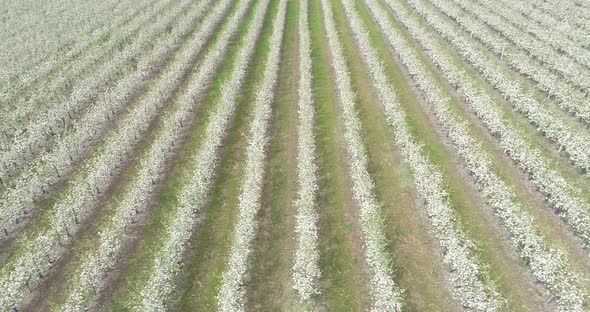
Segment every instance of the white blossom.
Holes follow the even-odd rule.
[[[452,19],[486,47],[493,51],[500,60],[508,64],[510,68],[519,72],[536,83],[537,88],[545,92],[550,96],[554,97],[557,105],[563,110],[575,115],[586,123],[590,123],[590,107],[586,104],[587,98],[587,93],[570,84],[561,76],[545,66],[528,53],[517,48],[509,41],[489,28],[482,22],[467,14],[460,14],[460,10],[450,2],[431,0],[432,4]],[[480,58],[473,55],[472,49],[467,38],[463,39],[457,39],[457,34],[451,27],[447,26],[438,31],[443,36],[460,49],[470,49],[462,54],[469,53],[470,57],[465,57],[477,67],[482,68],[474,61]],[[435,14],[431,11],[427,18],[431,19],[435,18]],[[522,95],[516,98],[525,98],[529,95]],[[439,19],[438,25],[443,22]],[[488,62],[492,61],[488,58]]]
[[[97,140],[103,135],[109,137],[112,133],[105,133],[114,122],[118,115],[122,117],[119,121],[125,123],[125,119],[134,118],[133,113],[146,102],[159,105],[173,89],[174,83],[180,79],[181,71],[174,76],[163,78],[169,80],[165,87],[168,93],[152,88],[142,98],[145,102],[127,107],[123,104],[130,100],[134,90],[148,77],[157,70],[159,62],[169,54],[173,52],[177,43],[194,29],[196,23],[207,8],[209,1],[204,1],[181,19],[175,21],[177,27],[173,28],[173,32],[167,36],[160,36],[159,41],[139,63],[137,70],[130,72],[112,88],[109,92],[104,94],[82,118],[72,124],[72,130],[60,137],[56,143],[49,152],[44,154],[28,166],[24,167],[22,172],[0,196],[0,227],[9,230],[17,225],[14,220],[24,218],[26,213],[34,206],[33,200],[40,195],[53,184],[60,180],[60,176],[65,176],[74,171],[73,163],[81,159],[89,148],[89,143]],[[150,44],[149,39],[156,34],[162,33],[168,24],[174,20],[177,12],[171,11],[167,16],[145,30],[145,39],[137,42],[127,50],[121,52],[132,56],[140,52],[146,44]],[[44,116],[48,122],[61,120],[61,116],[67,115],[67,107],[70,103],[79,103],[79,99],[74,99],[69,102],[63,103],[62,109],[66,109],[60,113],[52,112],[52,116]],[[110,67],[105,68],[104,74],[110,72],[120,67],[118,62],[112,62]],[[43,132],[45,124],[39,122],[37,130]],[[134,131],[144,126],[140,124]],[[28,131],[36,132],[35,128]],[[28,146],[24,143],[18,146]],[[183,67],[187,69],[190,64]],[[96,83],[101,83],[99,78]]]
[[[572,83],[588,92],[590,91],[590,72],[581,65],[575,62],[567,55],[560,53],[547,44],[540,42],[533,36],[527,32],[521,31],[512,25],[504,22],[498,14],[495,14],[475,3],[469,1],[459,0],[452,0],[457,4],[484,22],[489,26],[502,34],[513,44],[524,50],[546,64],[548,68],[558,72],[565,77]]]
[[[424,157],[421,147],[415,140],[407,124],[406,118],[395,92],[388,81],[384,68],[376,51],[371,44],[366,30],[361,22],[350,0],[344,2],[349,22],[359,46],[363,59],[371,70],[371,77],[380,100],[383,105],[388,124],[392,127],[395,137],[396,144],[400,147],[404,161],[411,167],[418,194],[424,201],[434,237],[438,239],[440,244],[444,251],[443,260],[449,267],[451,281],[455,286],[453,290],[455,295],[462,305],[470,309],[481,311],[492,311],[501,309],[503,301],[494,284],[479,277],[488,275],[473,255],[473,243],[466,235],[457,223],[454,211],[449,202],[443,184],[442,175],[439,170]],[[394,31],[386,16],[375,1],[371,0],[366,2],[374,17],[383,30],[391,45],[395,47],[404,65],[411,67],[410,73],[420,81],[422,87],[435,91],[437,87],[431,77],[427,75],[400,35]],[[438,101],[444,97],[437,98],[427,97],[427,101]]]
[[[0,39],[4,44],[1,57],[0,80],[0,100],[3,104],[19,95],[32,83],[53,73],[59,67],[69,61],[75,61],[81,52],[100,46],[100,40],[107,34],[117,32],[116,28],[127,24],[137,17],[142,18],[142,13],[147,13],[146,7],[154,3],[130,1],[124,2],[110,0],[92,3],[81,1],[71,1],[68,6],[55,5],[54,1],[49,1],[32,5],[26,1],[14,2],[4,6],[2,34]],[[3,105],[0,109],[9,109],[14,107]]]
[[[14,178],[10,177],[28,167],[31,161],[39,158],[37,152],[52,147],[54,141],[58,141],[71,129],[86,128],[90,126],[77,118],[85,115],[107,120],[106,118],[117,118],[115,112],[122,109],[116,106],[111,110],[99,113],[94,111],[101,105],[95,102],[97,98],[104,100],[103,92],[121,91],[109,86],[110,82],[118,81],[128,82],[130,75],[140,73],[134,69],[134,58],[140,59],[154,48],[153,41],[165,39],[165,29],[176,22],[180,15],[188,9],[191,3],[187,1],[175,7],[163,1],[154,6],[154,11],[134,19],[119,32],[113,31],[109,41],[99,49],[94,49],[83,54],[83,56],[60,68],[60,73],[55,73],[55,79],[46,76],[41,80],[48,85],[40,85],[9,102],[16,107],[5,114],[0,114],[0,120],[5,127],[10,125],[12,129],[2,129],[4,134],[0,137],[0,141],[5,140],[4,148],[0,147],[0,164],[7,165],[0,168],[0,176],[5,184]],[[146,26],[145,23],[154,19],[158,20]],[[13,136],[11,141],[5,139],[6,135]],[[167,14],[159,16],[164,9]],[[121,100],[117,105],[121,105],[126,102]],[[110,123],[102,121],[102,125]],[[132,89],[124,92],[131,93]]]
[[[551,18],[545,14],[539,14],[536,9],[526,2],[514,1],[499,1],[497,2],[486,1],[481,2],[492,11],[497,13],[516,26],[522,32],[527,32],[533,35],[540,43],[549,44],[559,53],[565,53],[574,61],[587,67],[590,67],[590,51],[576,44],[575,40],[571,40],[567,33],[563,33],[554,23],[550,23]],[[567,31],[572,32],[577,36],[581,38],[588,38],[588,34],[579,32],[577,28],[568,28]],[[544,24],[548,21],[547,25],[539,25],[537,22]]]
[[[311,41],[308,22],[308,1],[301,1],[299,7],[299,63],[298,116],[297,169],[298,185],[297,198],[295,204],[297,211],[295,230],[297,237],[297,247],[295,253],[295,259],[293,267],[293,288],[297,290],[301,298],[305,301],[320,293],[319,280],[321,274],[319,266],[318,227],[318,214],[316,210],[316,198],[318,189],[317,180],[317,167],[315,163],[316,157],[314,132],[315,114],[313,106],[312,79]]]
[[[459,37],[448,24],[444,24],[435,16],[413,0],[412,5],[440,33],[451,41],[461,55],[481,73],[484,78],[500,92],[517,111],[524,113],[531,123],[546,136],[567,153],[572,163],[584,170],[590,169],[590,135],[579,131],[569,126],[560,118],[524,91],[525,86],[510,78],[510,74],[498,66],[494,66],[494,62],[472,47],[465,38]],[[555,86],[554,77],[542,75],[548,85]],[[583,107],[590,112],[590,107],[584,103]]]
[[[133,175],[132,180],[125,195],[116,205],[116,210],[105,227],[99,231],[99,247],[91,252],[79,267],[77,273],[70,283],[68,299],[62,308],[66,311],[79,311],[90,305],[95,296],[96,290],[103,286],[100,282],[111,270],[121,251],[126,227],[132,219],[137,217],[137,213],[143,209],[147,200],[153,192],[156,186],[153,182],[157,180],[161,173],[161,168],[170,160],[173,155],[170,150],[181,133],[183,127],[197,103],[188,99],[194,98],[199,88],[184,90],[184,94],[180,95],[174,111],[164,116],[160,127],[157,131],[156,137],[147,150],[140,158],[137,173]],[[217,4],[208,18],[209,23],[213,24],[221,19],[231,3],[231,0],[225,0]],[[198,79],[204,76],[195,74],[192,79]],[[190,81],[188,85],[196,85],[197,81]]]
[[[556,211],[574,230],[576,234],[583,238],[587,244],[590,239],[590,205],[579,195],[583,192],[567,182],[560,172],[551,168],[549,163],[538,149],[531,146],[512,124],[506,121],[490,96],[478,90],[473,82],[466,77],[465,73],[457,68],[439,52],[431,37],[426,35],[414,36],[423,46],[426,52],[440,69],[449,82],[462,93],[469,107],[475,112],[482,122],[497,139],[501,147],[505,152],[525,173],[529,175],[530,179],[541,192],[545,194],[548,202],[552,204]],[[584,138],[577,137],[575,129],[563,131],[563,140],[568,141],[575,144]],[[590,148],[586,148],[584,144],[578,143],[577,147],[581,147],[580,152],[588,157]],[[538,111],[537,117],[550,119],[546,116],[550,113]],[[509,89],[505,88],[503,92],[517,92],[517,87],[512,85]],[[557,128],[563,123],[554,119],[552,127]],[[496,81],[500,80],[499,75],[494,75]]]
[[[544,1],[537,0],[533,1],[528,1],[532,7],[538,8],[542,12],[547,15],[553,16],[555,18],[562,24],[568,24],[571,28],[575,28],[587,34],[590,29],[590,21],[587,17],[590,11],[585,1],[557,1],[553,0],[549,1]],[[585,47],[590,41],[586,40],[578,43]]]

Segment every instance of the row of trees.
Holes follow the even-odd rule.
[[[308,20],[308,1],[301,1],[299,5],[298,25],[299,39],[299,72],[298,97],[298,110],[297,173],[298,184],[297,197],[294,203],[297,209],[295,230],[297,237],[297,244],[293,269],[292,284],[303,301],[308,301],[314,296],[320,293],[319,280],[321,273],[319,266],[318,227],[318,217],[316,198],[318,191],[315,138],[314,134],[315,122],[314,99],[312,91],[312,75],[311,42]]]

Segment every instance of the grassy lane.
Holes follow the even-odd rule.
[[[423,153],[442,171],[451,204],[456,209],[461,223],[469,236],[477,245],[477,256],[482,263],[487,265],[490,276],[498,286],[499,290],[508,300],[508,307],[516,310],[525,309],[522,307],[537,307],[543,305],[543,298],[537,293],[538,287],[533,284],[533,278],[521,262],[517,259],[516,254],[499,225],[488,209],[481,209],[477,207],[486,207],[458,157],[453,151],[441,129],[436,125],[436,121],[419,94],[414,88],[410,78],[400,66],[394,52],[380,34],[380,30],[363,5],[357,5],[358,11],[369,31],[373,44],[377,48],[387,70],[390,79],[394,84],[404,107],[413,135],[424,144]],[[455,108],[458,114],[460,109]]]
[[[153,254],[163,246],[164,242],[161,232],[174,216],[178,202],[178,196],[184,183],[188,180],[187,172],[192,172],[192,152],[199,149],[202,142],[204,130],[207,125],[208,116],[216,109],[212,104],[218,96],[222,82],[230,73],[241,40],[234,40],[228,48],[229,52],[224,61],[224,65],[220,69],[217,76],[211,83],[209,90],[202,101],[202,109],[198,113],[197,119],[181,151],[171,175],[158,199],[158,208],[151,217],[145,229],[137,235],[142,237],[136,247],[131,251],[127,261],[128,265],[118,277],[118,282],[111,290],[114,295],[105,305],[112,311],[127,311],[130,305],[138,304],[137,297],[147,280],[154,264]],[[253,0],[245,17],[237,32],[235,38],[243,37],[252,18],[257,1]],[[220,29],[227,27],[227,21],[236,8],[235,5],[226,17]],[[222,31],[217,31],[213,37],[211,45],[217,40],[217,36]]]
[[[451,311],[460,308],[452,298],[445,275],[446,268],[442,264],[442,259],[438,253],[437,243],[429,236],[426,216],[420,213],[421,206],[416,199],[416,192],[409,166],[403,164],[400,152],[395,146],[391,131],[387,124],[378,98],[371,88],[369,73],[356,47],[343,10],[336,0],[332,0],[335,20],[341,33],[343,45],[350,69],[353,85],[359,100],[359,115],[364,125],[364,136],[369,157],[369,170],[375,182],[376,191],[382,205],[383,214],[385,218],[390,251],[393,256],[396,272],[396,280],[406,292],[407,310],[412,311]],[[399,97],[404,103],[411,98]],[[397,71],[392,73],[402,80]]]
[[[319,190],[318,195],[319,231],[321,283],[321,301],[332,311],[358,311],[366,309],[369,304],[364,281],[367,277],[361,275],[360,263],[363,258],[358,246],[354,247],[353,221],[356,216],[353,212],[356,208],[351,191],[351,184],[347,175],[347,162],[345,144],[342,137],[342,121],[338,119],[339,114],[333,74],[330,65],[331,61],[327,49],[327,43],[324,34],[320,1],[310,1],[309,22],[312,42],[313,84],[314,99],[316,107],[316,126],[318,162],[318,178]]]
[[[271,138],[268,151],[267,176],[264,183],[264,191],[259,219],[259,231],[256,246],[256,258],[253,263],[251,284],[248,290],[248,305],[252,311],[270,311],[287,310],[294,302],[295,295],[291,285],[291,272],[295,242],[292,233],[296,211],[293,203],[295,199],[297,184],[296,168],[297,142],[297,106],[295,100],[297,96],[298,68],[297,39],[297,23],[298,1],[289,1],[287,7],[286,22],[281,64],[277,86],[277,92],[273,110],[274,114],[271,129]]]
[[[268,53],[268,46],[270,35],[272,31],[272,19],[276,14],[278,3],[273,1],[269,5],[261,35],[249,70],[244,83],[243,93],[238,99],[238,108],[236,112],[236,118],[225,143],[223,154],[207,211],[187,254],[186,272],[178,287],[179,291],[177,303],[173,304],[175,311],[206,311],[215,310],[217,306],[217,296],[221,283],[222,274],[225,269],[231,246],[240,189],[243,179],[243,172],[245,161],[247,142],[245,138],[249,129],[251,110],[255,95],[255,89],[262,76]]]

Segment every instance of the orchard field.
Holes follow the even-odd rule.
[[[0,12],[0,311],[590,311],[590,3],[581,0],[70,0],[3,1]]]

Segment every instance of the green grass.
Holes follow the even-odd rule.
[[[287,7],[285,31],[282,49],[282,58],[279,78],[275,92],[276,96],[274,101],[271,136],[268,151],[267,176],[265,180],[264,192],[259,222],[265,230],[259,231],[256,246],[256,260],[253,267],[252,279],[248,292],[249,296],[248,303],[252,310],[267,311],[284,310],[293,303],[291,283],[291,270],[293,250],[291,248],[293,237],[294,208],[292,202],[295,198],[296,178],[295,170],[296,160],[292,153],[296,145],[297,109],[297,92],[298,72],[296,59],[298,52],[297,40],[298,6],[297,1],[288,1]]]
[[[312,46],[313,79],[312,83],[316,110],[316,134],[319,172],[318,173],[319,183],[318,209],[320,216],[320,263],[322,290],[321,300],[333,311],[340,311],[363,310],[363,305],[359,300],[355,282],[358,272],[353,263],[354,258],[351,243],[351,234],[346,228],[345,216],[347,207],[346,198],[347,190],[343,180],[341,172],[348,172],[342,167],[344,160],[338,147],[338,134],[337,117],[339,113],[336,108],[337,97],[335,93],[335,87],[330,73],[328,52],[324,45],[325,41],[321,10],[319,1],[310,1],[309,17],[309,24],[311,32]]]

